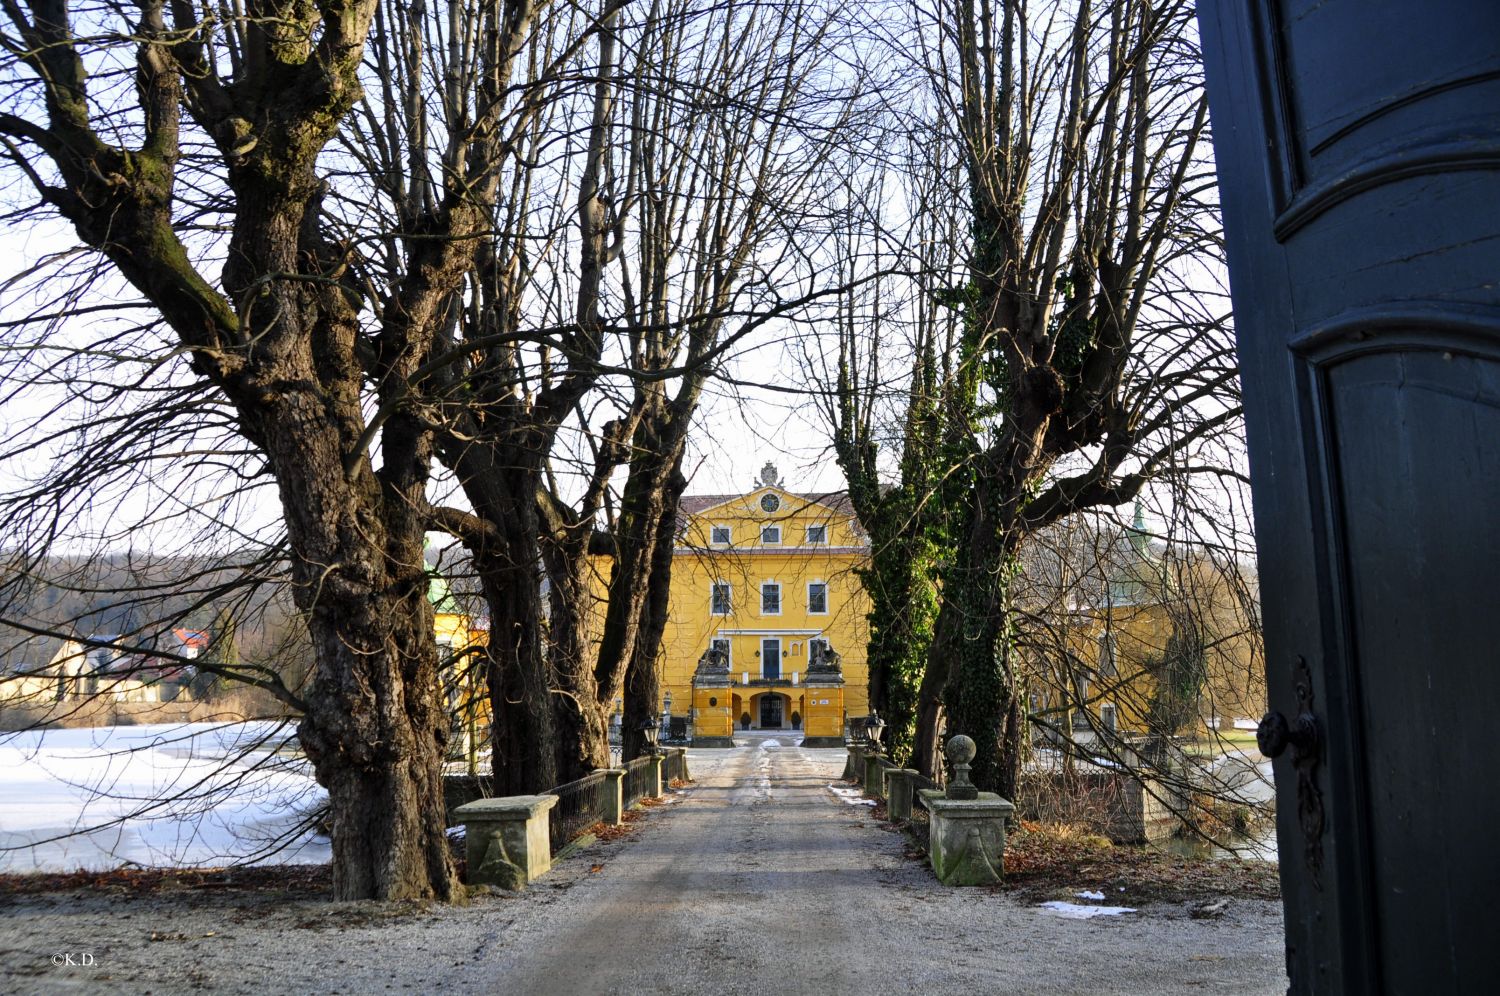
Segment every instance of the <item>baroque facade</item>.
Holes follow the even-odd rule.
[[[677,715],[689,711],[696,743],[705,744],[728,738],[734,730],[783,730],[804,732],[810,739],[841,737],[846,716],[867,713],[866,655],[869,603],[856,572],[869,558],[869,544],[844,494],[800,494],[784,486],[773,465],[766,464],[755,487],[745,494],[683,497],[671,579],[669,620],[663,641],[663,687]]]

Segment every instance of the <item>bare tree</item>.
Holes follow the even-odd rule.
[[[1025,538],[1082,509],[1127,503],[1163,474],[1184,482],[1231,466],[1214,448],[1239,430],[1239,408],[1231,339],[1215,278],[1220,251],[1205,137],[1207,122],[1189,4],[1083,0],[1035,4],[977,2],[919,4],[883,48],[925,83],[891,114],[937,132],[961,162],[960,179],[948,188],[948,201],[967,204],[962,284],[921,294],[954,307],[961,325],[935,388],[918,388],[916,379],[886,386],[889,396],[926,398],[943,419],[937,445],[926,445],[921,479],[931,482],[916,503],[935,503],[942,600],[921,674],[913,765],[931,773],[939,761],[938,730],[967,733],[979,744],[976,779],[987,788],[1013,792],[1026,718],[1014,641],[1019,616],[1013,593]],[[870,423],[868,389],[851,375],[839,390],[844,408],[834,420],[851,454],[874,438],[855,431]]]
[[[449,5],[439,11],[378,3],[254,4],[221,12],[148,0],[134,21],[107,4],[5,1],[5,84],[10,111],[0,116],[9,170],[134,288],[172,333],[159,362],[173,363],[224,411],[274,480],[286,529],[294,597],[311,635],[317,661],[298,734],[332,800],[335,890],[340,897],[450,897],[456,884],[444,834],[440,760],[448,727],[437,696],[437,661],[422,558],[431,433],[398,399],[431,356],[454,292],[473,266],[507,149],[502,121],[533,106],[511,92],[511,75],[537,9],[529,0]],[[406,198],[401,230],[358,231],[359,215],[342,197],[358,185],[332,144],[366,92],[380,92],[385,69],[431,34],[448,40],[458,99],[438,177]],[[388,101],[421,99],[416,79],[404,95],[385,90]],[[363,280],[377,257],[389,280]],[[380,137],[397,145],[414,136],[387,133]]]
[[[581,126],[577,146],[557,140],[555,127],[535,129],[524,164],[542,162],[541,147],[556,147],[548,167],[519,166],[512,184],[529,209],[500,216],[466,308],[457,310],[455,353],[466,357],[443,372],[448,388],[437,396],[439,451],[474,511],[437,507],[432,520],[461,538],[472,554],[489,600],[496,773],[504,790],[537,790],[608,763],[608,716],[632,673],[627,751],[637,749],[636,727],[653,711],[676,503],[685,487],[681,458],[701,392],[723,356],[748,334],[829,291],[806,268],[802,248],[819,225],[813,207],[837,124],[850,116],[836,101],[809,91],[813,68],[826,56],[827,21],[813,5],[704,4],[679,1],[611,14],[598,35],[592,94],[571,115]],[[577,186],[577,235],[535,205],[565,203],[561,192]],[[551,247],[576,240],[581,255],[575,273]],[[549,121],[570,116],[553,104]]]

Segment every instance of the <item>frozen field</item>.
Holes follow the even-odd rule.
[[[213,866],[265,857],[278,840],[289,837],[289,845],[267,859],[281,863],[321,863],[330,859],[328,839],[309,830],[294,832],[327,798],[303,759],[274,752],[294,732],[289,725],[254,723],[130,726],[38,731],[0,735],[0,872],[102,870],[129,864],[144,866]]]

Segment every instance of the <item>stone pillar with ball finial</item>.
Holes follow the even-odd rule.
[[[931,865],[939,880],[947,886],[998,884],[1002,877],[1006,822],[1015,810],[1013,804],[994,793],[980,791],[969,781],[969,771],[976,752],[973,740],[961,734],[949,739],[944,751],[953,772],[947,790],[922,790],[921,797],[930,815],[928,852]]]

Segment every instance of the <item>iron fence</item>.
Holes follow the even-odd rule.
[[[688,781],[688,770],[686,758],[686,750],[682,748],[671,748],[666,751],[663,769],[663,781],[665,785],[669,785],[674,781]]]
[[[548,794],[556,795],[560,801],[549,811],[549,834],[552,854],[555,855],[567,844],[603,818],[602,792],[605,776],[601,770],[584,777],[553,789]]]
[[[627,809],[633,806],[643,798],[649,797],[655,787],[652,783],[653,777],[653,759],[649,756],[641,756],[624,765],[626,771],[623,789],[624,798],[623,805]]]

